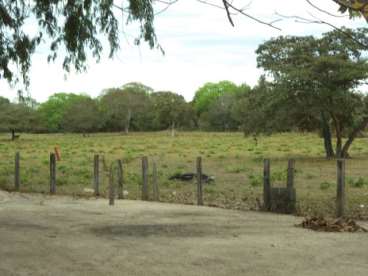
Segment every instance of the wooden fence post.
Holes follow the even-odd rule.
[[[149,199],[148,190],[148,158],[146,157],[142,157],[142,200],[147,200]]]
[[[289,159],[288,161],[287,178],[287,187],[288,189],[292,189],[294,187],[294,183],[295,165],[295,160],[293,159]]]
[[[265,211],[270,211],[271,207],[271,191],[270,172],[270,161],[269,159],[265,159],[264,162],[264,186],[263,190],[264,206]]]
[[[15,179],[14,177],[15,185],[15,190],[18,191],[19,191],[20,187],[20,153],[18,152],[16,152],[15,157]]]
[[[117,162],[117,166],[118,184],[118,199],[124,199],[123,188],[123,184],[124,180],[123,175],[123,167],[122,162],[123,161],[119,160]]]
[[[95,196],[99,196],[100,195],[99,190],[100,177],[99,170],[99,155],[95,155],[94,158],[94,192]]]
[[[197,205],[203,206],[203,195],[202,178],[202,159],[201,157],[197,157],[196,167],[197,169]]]
[[[153,162],[153,200],[155,201],[159,201],[159,194],[158,179],[157,166],[156,162]]]
[[[345,160],[343,159],[339,159],[341,160],[337,160],[337,189],[336,208],[336,216],[339,217],[343,217],[345,213]]]
[[[113,166],[112,164],[110,168],[109,179],[109,205],[112,206],[114,205],[115,195],[114,183],[113,170]]]
[[[50,156],[50,192],[51,194],[55,194],[56,192],[56,158],[54,153],[51,153]]]
[[[288,201],[287,212],[292,213],[296,212],[295,211],[296,206],[296,195],[294,187],[295,166],[295,161],[294,159],[290,159],[288,160],[287,179],[287,183]]]

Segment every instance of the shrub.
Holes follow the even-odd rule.
[[[327,182],[327,181],[320,183],[320,189],[322,190],[326,190],[330,188],[331,187],[331,183]]]
[[[359,179],[349,178],[348,177],[347,182],[349,185],[350,186],[354,188],[362,188],[365,184],[366,186],[366,180],[362,177],[357,178]]]
[[[262,184],[262,178],[263,180],[262,176],[256,176],[252,174],[248,176],[250,183],[251,186],[254,187],[261,186]]]

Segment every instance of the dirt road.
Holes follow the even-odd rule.
[[[368,235],[363,233],[318,233],[294,227],[302,219],[289,216],[251,212],[239,212],[212,208],[132,201],[117,201],[115,206],[110,207],[105,199],[74,199],[70,197],[53,197],[36,195],[0,192],[0,275],[196,275],[355,275],[368,275]]]

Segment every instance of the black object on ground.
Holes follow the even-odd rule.
[[[177,173],[170,177],[169,180],[174,180],[187,181],[191,181],[194,179],[196,179],[196,174],[194,173]],[[212,176],[209,176],[205,174],[202,174],[202,181],[205,183],[209,183],[214,181],[216,179]]]

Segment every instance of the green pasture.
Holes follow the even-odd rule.
[[[317,135],[297,133],[259,137],[257,143],[252,137],[244,138],[241,133],[221,133],[179,132],[176,137],[171,137],[168,132],[135,133],[124,135],[114,133],[92,134],[88,137],[75,134],[22,134],[19,140],[11,142],[6,134],[0,135],[0,189],[14,190],[14,155],[18,150],[21,155],[21,191],[47,193],[49,189],[49,153],[53,152],[55,145],[61,149],[61,160],[57,164],[57,193],[78,196],[87,196],[86,188],[92,188],[93,170],[93,158],[96,153],[104,156],[105,162],[101,162],[102,185],[101,190],[103,197],[107,194],[108,177],[107,170],[118,158],[124,161],[124,190],[128,191],[127,198],[136,199],[140,198],[141,172],[141,156],[148,156],[151,170],[153,161],[157,162],[161,201],[194,204],[196,200],[196,182],[169,181],[168,177],[179,172],[195,172],[196,156],[203,156],[203,173],[215,176],[215,182],[204,187],[205,205],[236,209],[249,210],[258,209],[262,203],[263,167],[263,158],[271,158],[271,178],[273,186],[283,186],[286,182],[287,159],[296,158],[296,173],[295,184],[297,192],[297,209],[299,215],[333,215],[335,211],[336,179],[336,160],[328,160],[324,159],[323,142]],[[352,158],[346,161],[347,214],[355,218],[368,219],[368,138],[359,138],[354,142],[350,153]]]

